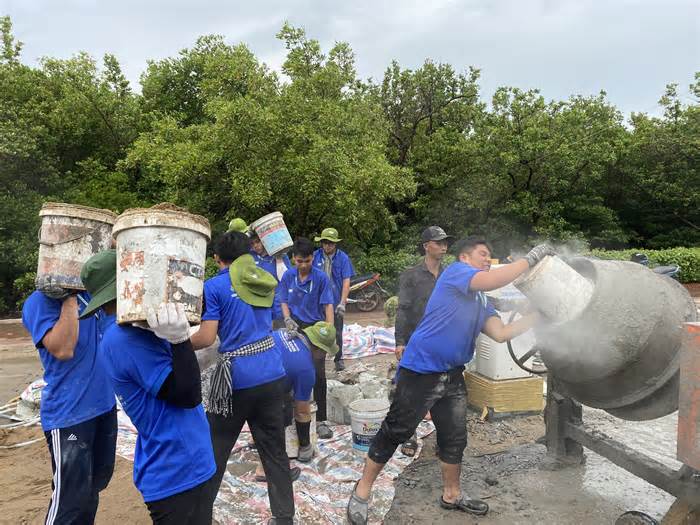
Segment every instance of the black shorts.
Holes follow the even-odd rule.
[[[417,427],[429,410],[437,432],[438,455],[441,461],[448,464],[460,464],[467,444],[467,423],[466,419],[467,395],[463,374],[463,368],[459,367],[444,373],[420,374],[404,368],[400,368],[395,392],[390,409],[379,431],[373,440],[367,456],[377,463],[385,464],[390,459],[397,447],[409,439],[414,433]]]

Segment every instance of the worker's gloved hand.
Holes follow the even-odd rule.
[[[57,300],[63,300],[77,292],[74,290],[66,289],[56,284],[53,280],[50,275],[44,275],[42,276],[38,276],[35,282],[36,289],[48,297]]]
[[[290,317],[284,318],[285,327],[287,328],[288,334],[291,338],[299,337],[299,332],[298,334],[299,327],[297,323]]]
[[[335,314],[342,318],[344,317],[346,308],[341,302],[340,304],[338,304],[335,310]]]
[[[157,313],[153,308],[149,308],[147,315],[147,320],[149,327],[155,335],[162,339],[166,340],[172,344],[179,344],[189,339],[189,323],[186,316],[183,305],[179,303],[162,303],[159,307]]]
[[[555,251],[549,244],[545,243],[533,247],[525,257],[527,261],[530,268],[534,267],[538,263],[546,256],[556,255]]]

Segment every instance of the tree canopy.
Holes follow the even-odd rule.
[[[454,235],[485,233],[502,254],[539,239],[581,239],[603,248],[697,246],[700,242],[700,72],[690,84],[690,100],[679,86],[670,84],[660,98],[663,115],[633,114],[625,118],[603,94],[548,101],[537,91],[501,86],[488,101],[479,93],[480,70],[457,71],[450,65],[428,60],[414,71],[391,62],[381,81],[363,80],[357,74],[351,45],[341,41],[326,50],[302,29],[285,24],[276,36],[288,52],[280,74],[271,70],[243,43],[229,43],[222,35],[205,35],[173,57],[147,63],[138,91],[129,84],[116,57],[107,53],[100,61],[82,52],[68,59],[45,57],[35,68],[22,63],[22,43],[15,39],[9,17],[0,17],[0,249],[2,254],[0,310],[13,309],[31,285],[36,264],[38,211],[45,200],[58,200],[117,210],[169,201],[209,217],[216,234],[222,232],[230,219],[238,215],[249,221],[275,210],[281,211],[293,235],[311,235],[330,225],[339,229],[353,253],[390,253],[415,243],[417,233],[428,224],[439,224]]]

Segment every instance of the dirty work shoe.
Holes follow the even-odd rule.
[[[477,499],[470,499],[464,495],[460,495],[454,503],[449,503],[444,500],[442,496],[440,498],[440,506],[445,509],[450,510],[458,510],[480,516],[486,515],[490,507],[484,502]]]
[[[309,445],[299,447],[297,459],[299,462],[306,463],[310,462],[314,456],[314,452],[313,445],[309,443]]]
[[[316,428],[317,434],[320,439],[329,439],[333,437],[333,431],[329,427],[325,421],[323,421],[316,424]]]
[[[340,360],[334,362],[335,371],[342,371],[346,369],[344,362],[341,358]]]
[[[368,514],[369,498],[367,499],[360,498],[356,493],[356,488],[359,480],[354,485],[346,510],[346,515],[349,525],[366,525],[368,520]]]

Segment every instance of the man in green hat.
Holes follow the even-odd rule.
[[[189,323],[181,304],[161,304],[157,311],[149,309],[146,322],[137,326],[129,324],[118,325],[114,322],[116,309],[116,254],[114,250],[99,253],[86,262],[80,277],[93,297],[82,316],[99,311],[109,325],[102,340],[100,349],[106,369],[112,380],[123,408],[138,431],[134,464],[134,482],[141,493],[154,523],[210,524],[213,504],[212,484],[216,470],[207,420],[201,402],[201,387],[200,372],[189,336]]]
[[[292,481],[301,472],[297,466],[291,471],[285,448],[284,429],[284,398],[286,394],[285,372],[279,350],[274,343],[271,332],[273,300],[277,281],[271,274],[257,267],[249,252],[250,244],[247,236],[239,232],[227,232],[218,239],[214,251],[214,257],[220,269],[218,274],[204,283],[204,309],[200,330],[191,337],[194,348],[204,348],[213,344],[218,334],[220,340],[219,360],[212,375],[207,403],[207,414],[216,464],[214,495],[219,489],[229,457],[244,424],[248,423],[262,462],[268,486],[268,494],[274,524],[292,523],[294,512]]]
[[[314,252],[313,265],[324,271],[331,281],[334,304],[334,325],[336,329],[336,340],[340,351],[334,356],[334,361],[336,372],[345,369],[342,357],[343,334],[345,310],[350,288],[350,280],[354,275],[354,269],[350,257],[336,245],[341,241],[336,228],[324,228],[320,236],[314,238],[315,242],[321,242],[321,247]]]
[[[31,336],[42,363],[46,385],[42,390],[40,412],[41,422],[51,457],[51,467],[53,472],[52,493],[45,523],[93,523],[99,502],[99,492],[106,488],[112,476],[114,467],[117,429],[116,405],[113,385],[98,354],[99,341],[104,331],[104,317],[87,308],[90,296],[87,292],[66,290],[55,288],[33,292],[23,304],[21,321]],[[86,286],[90,283],[83,272],[83,282]]]

